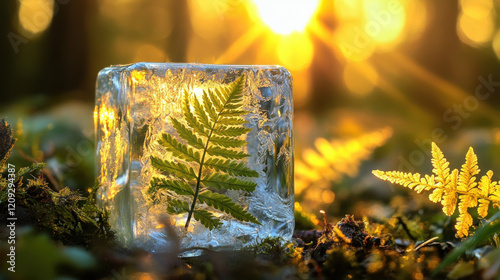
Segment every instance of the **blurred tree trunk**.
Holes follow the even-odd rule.
[[[16,60],[16,57],[19,53],[19,49],[24,45],[23,43],[12,45],[12,40],[17,40],[16,35],[18,35],[15,29],[15,22],[17,18],[17,1],[0,1],[0,33],[2,37],[2,42],[0,45],[0,59],[2,68],[0,71],[0,83],[2,86],[2,100],[0,104],[4,104],[8,101],[17,98],[13,95],[15,87],[15,82],[13,78]],[[0,116],[1,119],[4,116]]]
[[[87,22],[89,10],[88,6],[90,1],[69,1],[67,4],[59,6],[55,11],[55,15],[49,31],[48,38],[50,46],[48,49],[46,59],[44,64],[48,67],[41,69],[40,75],[45,76],[45,81],[49,81],[44,88],[46,89],[48,94],[58,93],[59,94],[64,93],[64,97],[82,99],[90,99],[86,96],[77,91],[85,88],[86,69],[88,69],[89,57],[89,46],[87,30]],[[93,101],[93,94],[89,94],[92,96]]]
[[[173,28],[168,41],[167,42],[167,52],[169,56],[173,62],[186,62],[187,58],[187,51],[191,30],[189,10],[188,1],[170,0],[170,14],[172,18],[172,24]]]
[[[49,104],[54,102],[53,97],[64,95],[69,98],[82,98],[81,92],[77,92],[84,84],[86,66],[88,62],[88,46],[86,30],[86,19],[88,15],[88,1],[70,1],[66,3],[62,1],[55,1],[54,14],[48,29],[34,36],[30,36],[20,29],[18,19],[19,9],[17,1],[2,1],[0,12],[0,30],[4,39],[0,46],[2,66],[0,82],[3,86],[2,95],[4,101],[17,100],[23,97],[31,97],[27,101],[34,102],[35,106],[44,103]],[[31,96],[38,95],[44,98],[34,101]],[[33,21],[36,25],[36,17]]]

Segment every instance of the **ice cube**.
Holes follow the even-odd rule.
[[[178,160],[158,142],[164,132],[178,137],[171,118],[185,123],[182,107],[184,91],[203,102],[201,97],[206,89],[215,89],[223,85],[230,85],[243,75],[243,109],[250,112],[243,117],[249,122],[245,126],[251,130],[240,138],[248,143],[242,150],[250,156],[243,161],[247,167],[258,172],[259,176],[251,179],[257,184],[255,191],[250,193],[239,190],[212,190],[228,197],[255,217],[262,225],[236,220],[230,215],[199,202],[199,207],[210,212],[223,224],[212,231],[195,219],[184,229],[187,213],[171,216],[172,224],[181,239],[181,248],[200,247],[220,249],[225,248],[239,248],[269,236],[290,240],[294,227],[294,211],[293,164],[294,160],[292,80],[288,70],[279,66],[249,66],[155,63],[136,63],[138,64],[111,66],[100,71],[97,80],[95,115],[97,144],[96,168],[101,187],[98,194],[99,204],[110,212],[110,222],[124,246],[138,246],[149,250],[162,251],[171,243],[158,218],[167,213],[168,197],[179,198],[172,191],[159,198],[159,203],[154,204],[148,191],[151,179],[161,174],[151,163],[150,156],[173,161]]]

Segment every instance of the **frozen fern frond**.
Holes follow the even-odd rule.
[[[212,229],[221,225],[221,220],[207,210],[207,207],[224,212],[238,220],[260,224],[258,220],[229,197],[209,190],[209,188],[221,190],[226,189],[253,192],[256,186],[250,177],[258,177],[258,173],[245,165],[244,159],[249,156],[241,149],[246,145],[246,141],[237,138],[251,131],[243,125],[247,123],[243,117],[249,112],[242,110],[244,75],[229,86],[203,91],[202,102],[195,97],[190,98],[188,91],[184,92],[182,108],[186,125],[177,119],[171,117],[171,122],[179,137],[168,134],[163,134],[159,142],[167,151],[172,153],[173,161],[150,156],[152,166],[161,172],[163,176],[152,178],[149,193],[153,196],[159,192],[167,193],[168,212],[172,214],[188,214],[185,226],[187,230],[192,217],[208,228]]]
[[[490,170],[477,182],[476,177],[479,173],[477,161],[477,157],[471,146],[466,155],[466,159],[460,170],[455,169],[450,172],[449,163],[444,156],[442,152],[436,144],[432,142],[432,155],[433,175],[428,175],[422,176],[417,173],[407,173],[395,171],[386,172],[374,169],[373,174],[379,178],[414,190],[419,193],[423,191],[432,191],[429,196],[430,201],[442,204],[444,213],[450,217],[458,207],[459,214],[455,227],[458,236],[462,238],[469,235],[469,230],[473,222],[473,217],[469,214],[468,209],[477,207],[478,215],[483,218],[487,216],[490,205],[500,208],[500,187],[497,181],[492,181],[493,172]]]

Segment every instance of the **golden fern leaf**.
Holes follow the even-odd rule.
[[[468,151],[466,156],[466,160],[460,171],[455,168],[450,174],[449,164],[442,152],[436,144],[432,142],[432,162],[434,175],[426,175],[423,177],[418,173],[406,173],[395,171],[386,172],[374,169],[373,174],[380,179],[412,189],[419,193],[424,190],[433,190],[428,199],[436,203],[441,202],[445,214],[450,216],[454,213],[458,202],[458,210],[459,214],[455,228],[459,237],[463,237],[468,236],[469,230],[473,223],[473,218],[468,212],[469,208],[477,207],[479,201],[478,213],[483,218],[487,216],[490,204],[500,209],[500,187],[498,182],[492,182],[493,171],[489,171],[483,176],[478,184],[475,176],[480,172],[477,162],[477,158],[471,146]]]
[[[473,151],[472,147],[470,147],[466,155],[466,160],[461,169],[458,182],[457,190],[466,193],[459,196],[460,201],[458,206],[459,214],[455,227],[459,236],[467,236],[469,228],[472,226],[473,220],[471,216],[468,212],[468,208],[475,207],[477,206],[477,201],[478,197],[476,196],[477,190],[476,188],[477,184],[475,181],[476,179],[475,175],[479,174],[479,169],[477,165],[477,157]]]
[[[459,176],[458,187],[457,189],[466,192],[468,192],[477,186],[475,174],[476,176],[480,171],[477,164],[477,158],[471,146],[466,155],[466,161],[463,165]]]
[[[371,172],[379,178],[383,180],[388,181],[394,184],[398,184],[411,189],[415,190],[419,193],[424,190],[428,190],[434,187],[435,181],[434,176],[430,176],[426,175],[423,179],[419,173],[411,174],[413,173],[407,173],[396,171],[392,171],[386,172],[378,170]]]
[[[473,221],[472,217],[467,211],[468,208],[466,203],[462,203],[467,200],[462,198],[462,194],[460,197],[461,200],[458,207],[460,214],[457,218],[457,222],[455,226],[456,231],[457,229],[457,234],[459,237],[463,237],[468,236],[469,230],[469,229],[472,225]]]
[[[353,177],[357,174],[362,161],[368,159],[375,149],[383,145],[392,136],[392,130],[389,128],[384,128],[379,130],[365,134],[355,138],[343,140],[334,139],[330,140],[323,138],[317,138],[314,142],[316,149],[306,149],[303,154],[303,159],[296,162],[295,170],[296,180],[304,183],[305,188],[296,187],[296,193],[300,193],[310,185],[317,184],[319,180],[332,182],[340,180],[344,174]]]
[[[451,216],[455,211],[457,204],[458,198],[457,189],[456,191],[457,186],[458,176],[458,170],[454,169],[451,174],[449,184],[444,186],[444,193],[443,198],[441,201],[441,203],[443,207],[443,211],[447,216]],[[438,201],[433,201],[436,202]]]
[[[437,145],[434,143],[432,143],[432,157],[431,161],[433,166],[433,173],[437,175],[436,181],[440,183],[444,186],[448,184],[450,178],[449,177],[449,162],[445,159],[444,155]]]
[[[331,189],[333,183],[341,180],[344,175],[354,177],[358,172],[363,161],[369,159],[375,149],[383,145],[392,136],[392,129],[387,127],[352,138],[344,139],[333,139],[317,138],[314,142],[314,148],[305,149],[302,155],[301,159],[296,159],[295,164],[295,194],[301,196],[303,208],[309,210],[317,208],[318,199],[327,205],[335,199],[335,194]]]
[[[490,204],[490,200],[496,201],[495,200],[495,193],[498,189],[497,182],[491,181],[492,175],[493,177],[493,173],[490,169],[485,176],[484,174],[479,183],[479,188],[481,191],[481,196],[490,198],[490,199],[489,201],[488,199],[480,198],[479,201],[478,213],[482,218],[486,217],[488,213],[488,209]],[[497,206],[498,208],[498,203]]]

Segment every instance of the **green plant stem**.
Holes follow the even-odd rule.
[[[208,137],[207,142],[204,149],[202,157],[200,161],[200,165],[198,174],[196,188],[192,204],[189,211],[188,216],[185,227],[185,230],[187,230],[191,219],[193,214],[197,199],[199,192],[201,179],[203,166],[204,161],[206,153],[209,144],[213,129],[212,129]]]
[[[487,240],[493,236],[500,231],[500,221],[496,221],[500,219],[500,212],[497,212],[482,226],[476,231],[474,235],[468,238],[457,247],[450,252],[441,262],[439,266],[431,273],[431,278],[436,276],[442,270],[458,260],[468,250],[474,249],[478,244]]]
[[[197,182],[194,197],[190,209],[186,223],[185,228],[185,230],[187,230],[194,211],[196,204],[197,198],[199,193],[201,180],[203,165],[206,153],[207,152],[211,137],[216,125],[222,111],[217,115],[217,118],[214,122],[214,124],[211,129],[209,135],[208,134],[206,145],[205,145],[202,157],[200,161],[200,165],[197,178]]]
[[[185,230],[187,230],[191,219],[195,209],[197,198],[199,193],[202,173],[204,160],[207,152],[211,137],[221,115],[224,112],[227,105],[231,97],[234,92],[231,92],[230,96],[227,99],[222,107],[223,108],[219,111],[212,127],[211,127],[209,135],[207,137],[207,141],[205,146],[204,149],[202,157],[200,161],[200,165],[197,178],[197,182],[194,196],[193,201],[190,208],[185,226]]]

